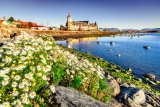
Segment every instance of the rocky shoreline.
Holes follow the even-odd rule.
[[[147,84],[142,82],[141,79],[139,79],[135,77],[131,74],[131,69],[126,70],[128,71],[122,70],[122,68],[114,64],[108,62],[102,59],[103,58],[96,57],[86,53],[82,53],[78,52],[73,49],[66,49],[73,53],[77,53],[76,54],[87,58],[91,61],[96,62],[98,62],[99,65],[106,70],[107,70],[105,75],[107,79],[107,81],[110,87],[112,87],[112,98],[116,99],[116,104],[115,106],[114,101],[110,103],[113,103],[114,107],[159,107],[160,105],[160,96],[159,91],[157,91],[153,89],[148,85]],[[111,68],[107,69],[105,69],[104,66],[108,66]],[[123,80],[121,79],[126,78]],[[152,75],[150,74],[149,74],[150,76]],[[134,80],[133,81],[133,82],[130,81]],[[149,78],[148,76],[147,78]],[[118,106],[117,104],[118,102]],[[117,76],[118,75],[120,76]],[[153,78],[153,75],[152,76]]]

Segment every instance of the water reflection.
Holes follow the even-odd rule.
[[[95,41],[99,38],[97,37],[88,37],[84,38],[76,38],[78,39],[72,38],[68,38],[66,41],[67,44],[65,45],[69,48],[73,48],[74,43],[75,44],[78,44],[84,42],[88,42]]]

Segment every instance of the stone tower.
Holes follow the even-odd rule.
[[[67,30],[71,30],[72,22],[72,18],[70,12],[67,17]]]

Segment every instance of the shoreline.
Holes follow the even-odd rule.
[[[102,31],[70,31],[56,30],[42,30],[44,31],[34,30],[22,29],[20,30],[25,31],[33,36],[44,35],[46,34],[52,36],[54,38],[69,38],[73,37],[74,38],[84,37],[88,37],[95,36],[93,37],[102,36],[107,36],[111,35],[122,34],[122,32],[116,32]]]

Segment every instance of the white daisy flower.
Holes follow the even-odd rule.
[[[13,82],[11,86],[15,88],[16,86],[17,88],[17,82]]]
[[[3,107],[11,107],[9,102],[4,102],[3,105]]]
[[[17,75],[13,78],[17,81],[20,80],[21,77],[18,75]]]
[[[29,98],[33,98],[32,99],[36,97],[36,93],[33,91],[34,92],[30,92],[29,96],[31,97]]]
[[[26,85],[26,87],[24,87],[24,91],[27,92],[29,91],[29,89]]]
[[[13,105],[17,106],[22,104],[22,102],[18,99],[14,101],[13,104]]]
[[[20,89],[24,88],[24,84],[20,83],[19,86]]]
[[[18,96],[19,92],[17,91],[13,91],[12,94],[14,96]]]
[[[47,80],[47,77],[46,76],[42,76],[43,81],[44,80]]]
[[[30,103],[29,99],[25,98],[26,99],[22,99],[22,103],[26,104],[30,104]]]
[[[21,97],[23,99],[27,99],[28,98],[28,94],[26,93],[24,94],[22,94]]]
[[[2,83],[3,86],[9,85],[7,84],[9,83],[8,80],[3,80]]]

